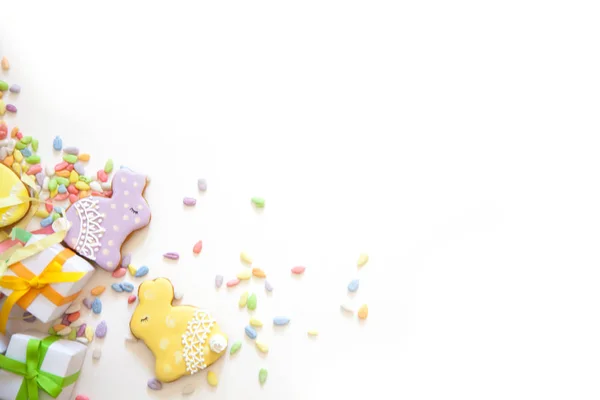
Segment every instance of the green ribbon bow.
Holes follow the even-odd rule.
[[[39,393],[39,389],[43,390],[53,398],[58,397],[64,387],[69,386],[75,382],[79,376],[79,372],[64,378],[42,371],[40,369],[49,347],[61,337],[51,336],[42,340],[34,339],[30,339],[27,346],[26,359],[25,364],[0,354],[0,368],[20,376],[24,377],[22,384],[17,395],[16,400],[38,400]]]

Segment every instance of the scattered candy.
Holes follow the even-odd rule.
[[[87,325],[85,331],[85,335],[86,339],[90,342],[92,342],[94,335],[94,331],[91,326]]]
[[[231,280],[226,283],[226,286],[229,287],[233,287],[239,284],[240,282],[240,280],[236,278],[236,279]]]
[[[174,294],[174,299],[176,300],[180,300],[182,299],[184,294],[182,293],[184,292],[179,291],[175,291]]]
[[[94,296],[98,296],[102,294],[105,290],[105,286],[100,285],[102,286],[98,286],[94,287],[91,291],[91,294]]]
[[[340,304],[340,308],[344,311],[350,313],[354,313],[354,306],[350,303],[348,302]]]
[[[131,304],[135,302],[137,298],[136,295],[130,295],[128,298],[128,304]]]
[[[307,332],[309,336],[317,336],[319,334],[317,330],[313,329],[312,329]]]
[[[206,191],[207,189],[207,183],[205,179],[198,179],[197,186],[198,184],[198,189],[201,191]]]
[[[265,204],[265,200],[263,198],[257,197],[253,197],[251,200],[255,207],[260,208],[264,208]]]
[[[115,283],[111,285],[111,288],[116,292],[123,292],[124,289],[123,288],[121,283]]]
[[[150,389],[155,390],[161,390],[162,388],[162,383],[158,380],[155,378],[151,378],[153,379],[148,380],[147,385]]]
[[[96,327],[95,336],[99,338],[103,338],[106,336],[107,332],[107,326],[106,321],[103,321]]]
[[[363,320],[367,318],[368,316],[368,308],[366,304],[363,304],[359,309],[358,313],[358,317]]]
[[[369,260],[369,256],[367,254],[363,253],[364,254],[360,254],[360,255],[357,262],[357,266],[360,267],[364,266],[368,261]]]
[[[0,64],[1,64],[2,69],[5,70],[5,71],[10,69],[10,65],[8,59],[5,57],[3,57]]]
[[[268,345],[265,343],[257,339],[255,343],[257,348],[263,353],[268,353],[269,349]]]
[[[7,91],[9,87],[8,83],[4,82],[5,81],[0,80],[0,91]]]
[[[131,262],[131,254],[128,253],[124,255],[121,261],[121,267],[126,268]]]
[[[192,394],[195,390],[194,386],[190,384],[184,386],[182,390],[182,394],[184,395],[188,395]]]
[[[249,298],[248,296],[247,304],[247,308],[250,310],[256,310],[257,300],[256,294],[253,293]]]
[[[80,312],[78,311],[68,315],[67,320],[71,323],[75,322],[80,316]]]
[[[302,266],[296,266],[291,269],[291,272],[294,274],[303,274],[306,268]]]
[[[115,278],[119,278],[123,277],[126,273],[126,268],[117,268],[112,274],[113,277]]]
[[[356,292],[358,290],[359,286],[359,280],[352,280],[348,285],[348,291],[352,292]]]
[[[202,249],[202,241],[198,241],[194,246],[193,249],[193,253],[196,254],[200,254],[200,253]]]
[[[149,269],[147,266],[143,266],[138,270],[136,271],[134,276],[139,278],[144,276],[149,273]]]
[[[129,273],[133,276],[135,276],[137,272],[137,269],[131,264],[127,267],[129,271]]]
[[[12,84],[10,88],[10,92],[17,94],[20,93],[21,89],[20,85],[16,84]]]
[[[83,395],[79,395],[77,396],[76,396],[75,400],[89,400],[91,399],[87,396]]]
[[[102,357],[101,356],[102,353],[100,348],[95,348],[93,351],[92,358],[97,361],[98,360]]]
[[[265,279],[265,290],[268,292],[272,292],[273,288],[271,284],[267,281]]]
[[[71,329],[71,330],[69,334],[68,335],[68,339],[71,340],[75,340],[76,338],[76,330],[72,328]]]
[[[71,155],[78,155],[79,153],[79,149],[76,147],[64,147],[63,150],[64,153]]]
[[[266,276],[265,272],[259,268],[253,268],[252,271],[252,275],[259,278],[265,278]]]
[[[65,312],[65,314],[72,314],[80,311],[81,309],[81,305],[78,303],[73,302],[70,306],[69,306]]]
[[[83,323],[78,329],[76,333],[77,338],[78,337],[81,337],[85,335],[85,331],[87,326],[87,324]]]
[[[255,329],[254,328],[250,326],[246,326],[245,328],[245,332],[247,336],[251,339],[255,339],[257,337],[257,333]]]
[[[174,252],[168,252],[162,255],[164,256],[162,257],[173,260],[178,260],[180,256],[179,255],[178,253]]]
[[[32,323],[36,321],[36,317],[34,316],[30,313],[26,311],[23,315],[23,319],[25,322]]]
[[[58,335],[61,336],[66,336],[70,334],[72,329],[71,327],[67,326],[60,330],[54,329],[56,330]]]
[[[243,263],[249,264],[251,265],[253,261],[252,259],[247,253],[243,252],[240,254],[240,258]]]
[[[100,314],[102,310],[102,304],[99,298],[96,297],[92,303],[92,311],[96,314]]]
[[[241,280],[247,280],[251,278],[252,274],[251,270],[247,269],[245,269],[236,275],[237,278]]]
[[[251,318],[250,321],[250,325],[254,327],[262,327],[263,325],[263,323],[259,320],[256,318]]]
[[[248,292],[244,292],[240,297],[239,301],[238,302],[239,307],[245,307],[247,304],[248,296]]]
[[[274,325],[281,326],[286,325],[290,322],[290,318],[283,316],[277,316],[279,317],[275,317],[273,320]]]
[[[91,309],[92,307],[92,300],[89,299],[91,298],[84,298],[82,302],[85,307],[86,305],[86,308]]]
[[[220,288],[221,287],[223,283],[223,279],[224,279],[222,275],[216,275],[215,280],[215,286],[216,288]]]
[[[97,178],[102,182],[107,182],[108,178],[108,177],[107,173],[103,170],[99,170],[97,173]]]
[[[112,159],[108,159],[104,167],[104,172],[107,174],[111,173],[113,169],[114,164],[113,163]]]
[[[218,379],[216,373],[213,371],[209,371],[207,375],[207,380],[209,384],[210,385],[214,387],[217,386],[218,382]]]
[[[267,370],[263,368],[264,369],[260,369],[259,374],[259,381],[261,385],[265,383],[267,379],[268,374]]]
[[[121,288],[122,286],[123,291],[127,292],[131,292],[134,290],[134,286],[132,283],[128,282],[123,282],[125,283],[121,283]],[[137,272],[141,271],[141,269]]]
[[[194,198],[188,197],[184,197],[183,202],[184,205],[188,206],[192,206],[196,205],[196,199]]]
[[[238,340],[239,341],[234,342],[232,346],[231,347],[230,351],[230,355],[232,355],[236,353],[241,347],[242,346],[242,342]]]

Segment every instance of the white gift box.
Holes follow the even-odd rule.
[[[85,274],[81,279],[76,282],[67,282],[50,284],[49,286],[64,297],[69,297],[79,293],[92,276],[94,269],[90,263],[78,255],[74,254],[64,262],[62,272],[80,272]],[[64,312],[70,306],[71,302],[57,306],[42,294],[39,294],[26,309],[28,311],[42,322],[47,323],[62,316]],[[66,248],[60,244],[56,244],[33,256],[21,261],[22,265],[38,277],[58,254]],[[44,237],[43,235],[33,235],[27,244],[35,242]],[[0,291],[8,296],[13,292],[11,290],[0,286]],[[16,275],[11,266],[4,276],[14,276]]]
[[[60,339],[50,345],[39,370],[61,377],[67,377],[79,372],[84,362],[87,346],[75,341]],[[30,339],[43,339],[48,336],[37,332],[28,332],[24,334],[13,334],[5,356],[21,363],[26,363],[27,347]],[[0,369],[0,400],[15,400],[23,382],[23,377],[4,370]],[[65,386],[62,391],[55,400],[70,400],[73,392],[76,382],[68,386]],[[38,392],[39,396],[39,400],[51,400],[52,398],[49,394],[40,389]]]

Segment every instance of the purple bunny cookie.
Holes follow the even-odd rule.
[[[65,243],[80,255],[95,262],[102,268],[108,271],[114,271],[119,265],[121,261],[121,247],[130,234],[148,225],[151,218],[150,209],[143,195],[146,184],[146,177],[126,169],[119,169],[114,176],[112,186],[113,194],[111,198],[97,197],[89,197],[78,200],[67,209],[66,216],[71,226],[65,238]]]

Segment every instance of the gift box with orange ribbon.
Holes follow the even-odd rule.
[[[0,277],[0,291],[7,296],[0,310],[0,333],[4,333],[9,316],[15,305],[28,311],[42,322],[46,323],[61,316],[68,307],[79,295],[82,289],[92,276],[94,269],[90,263],[59,243],[56,243],[39,251],[34,251],[32,256],[20,260],[16,262],[8,262],[8,267],[4,275]],[[29,235],[25,248],[35,247],[38,242],[42,243],[44,236],[40,235]]]

